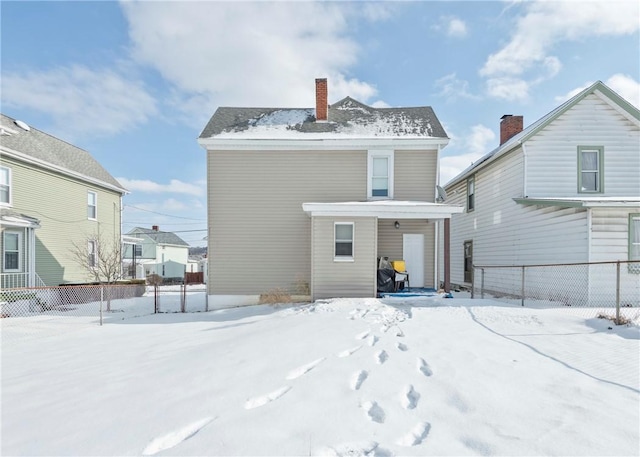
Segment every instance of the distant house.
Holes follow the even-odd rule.
[[[327,297],[374,297],[377,293],[377,270],[379,256],[405,260],[412,287],[437,287],[437,224],[463,209],[436,202],[440,150],[450,141],[431,107],[391,108],[373,108],[348,97],[328,106],[327,79],[316,79],[316,108],[244,108],[222,107],[215,112],[200,135],[199,144],[207,150],[208,184],[208,248],[209,256],[208,281],[209,305],[228,306],[256,303],[260,295],[278,288],[317,299]]]
[[[453,282],[462,285],[471,285],[473,265],[520,265],[628,260],[640,260],[640,111],[601,82],[597,82],[524,129],[522,116],[503,115],[501,126],[501,144],[445,185],[449,204],[465,205],[464,213],[454,215],[451,222],[451,269]],[[598,295],[597,289],[612,291],[601,287],[603,280],[615,286],[615,277],[604,277],[593,269],[572,278],[590,289],[590,296]],[[622,285],[640,284],[640,265],[623,265]]]
[[[0,261],[0,286],[4,288],[59,284],[86,281],[89,273],[73,257],[74,246],[87,247],[88,252],[97,252],[99,239],[117,244],[121,235],[121,198],[127,191],[86,151],[6,115],[0,115],[0,247],[2,254]]]
[[[155,273],[166,280],[182,280],[187,269],[189,245],[174,233],[159,230],[159,226],[154,226],[150,229],[137,227],[128,232],[127,236],[136,238],[142,241],[125,245],[123,257],[125,268],[134,277],[132,264],[135,265],[135,277],[143,278]]]

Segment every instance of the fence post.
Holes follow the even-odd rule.
[[[104,325],[103,324],[103,308],[104,290],[104,286],[101,286],[100,289],[100,306],[99,310],[100,318],[100,326]]]
[[[158,297],[158,287],[156,283],[154,286],[154,314],[158,313],[159,308]]]
[[[186,284],[185,286],[184,284],[180,286],[181,310],[182,314],[183,313],[185,312],[186,296]]]
[[[521,306],[524,306],[525,298],[525,267],[523,264],[522,268],[521,279]]]
[[[616,319],[615,321],[616,325],[620,325],[620,261],[617,261],[616,264]]]
[[[483,267],[481,270],[481,298],[484,299],[484,295],[485,277],[485,270]]]
[[[475,266],[472,265],[471,276],[471,299],[474,299],[475,297]]]

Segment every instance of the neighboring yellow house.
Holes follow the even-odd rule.
[[[86,151],[5,115],[0,115],[0,249],[2,253],[0,260],[1,287],[49,286],[88,280],[87,273],[72,256],[74,245],[88,244],[87,250],[97,252],[97,239],[119,241],[121,237],[121,198],[128,191]]]

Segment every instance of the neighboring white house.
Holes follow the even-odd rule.
[[[187,269],[189,245],[174,233],[161,231],[158,226],[153,226],[152,229],[137,227],[126,233],[130,236],[143,240],[137,243],[125,245],[123,260],[126,269],[132,273],[131,265],[135,263],[136,267],[136,278],[144,278],[154,273],[168,280],[182,280]]]
[[[640,260],[640,111],[601,82],[596,82],[524,130],[521,116],[503,116],[501,126],[501,144],[448,183],[445,187],[448,204],[465,206],[465,213],[453,215],[451,222],[451,283],[469,286],[472,279],[472,265],[521,265],[628,260]],[[615,294],[615,268],[605,274],[597,273],[595,268],[585,268],[570,280],[575,286],[587,288],[591,300],[602,293]],[[640,264],[622,264],[621,286],[627,290],[640,287]],[[550,278],[528,278],[541,284]],[[497,284],[486,283],[488,291]]]

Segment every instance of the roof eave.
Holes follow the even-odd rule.
[[[449,142],[449,138],[437,137],[368,137],[346,138],[229,138],[210,137],[212,138],[199,138],[198,143],[206,150],[314,150],[320,149],[327,150],[338,150],[347,148],[368,149],[382,148],[386,147],[390,148],[411,149],[417,150],[421,149],[444,148]]]

